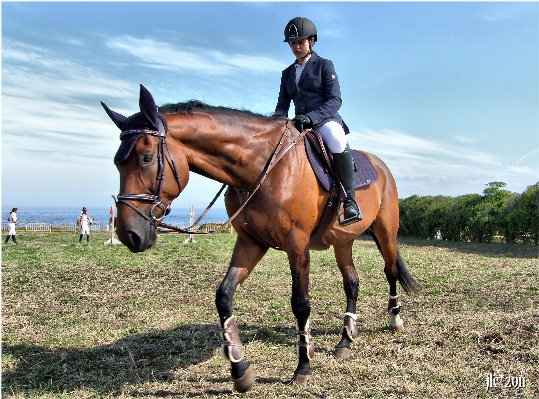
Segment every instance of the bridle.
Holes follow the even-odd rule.
[[[158,167],[155,191],[153,195],[149,194],[138,194],[118,193],[116,204],[121,203],[125,204],[131,208],[157,228],[162,219],[171,212],[170,205],[165,205],[162,201],[162,194],[165,175],[165,160],[167,157],[179,188],[181,192],[181,185],[174,160],[168,148],[166,141],[166,135],[168,130],[166,122],[162,116],[158,113],[159,121],[159,125],[157,130],[150,129],[146,128],[126,130],[121,132],[120,136],[120,140],[131,135],[151,135],[159,138],[158,150],[157,155]],[[132,204],[130,201],[148,202],[153,203],[149,217]],[[160,216],[155,213],[159,209],[162,211]]]

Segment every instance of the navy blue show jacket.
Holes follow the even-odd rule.
[[[291,101],[294,101],[295,111],[295,115],[302,114],[307,115],[312,121],[314,126],[319,126],[329,121],[335,121],[343,125],[342,117],[337,113],[342,104],[340,87],[335,69],[332,61],[318,56],[312,52],[311,58],[306,63],[297,86],[295,82],[296,62],[291,65],[282,72],[280,89],[275,112],[286,116],[289,110]]]

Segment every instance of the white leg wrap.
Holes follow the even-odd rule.
[[[300,331],[298,326],[296,323],[297,335],[299,342],[297,346],[297,355],[299,359],[299,351],[300,347],[306,347],[307,349],[306,353],[309,360],[312,360],[312,356],[314,355],[314,342],[312,342],[310,333],[311,331],[310,325],[310,321],[307,320],[304,331]],[[301,337],[304,337],[304,342],[301,341]]]
[[[227,360],[233,363],[240,362],[243,358],[244,350],[239,337],[239,332],[236,325],[234,316],[232,316],[226,320],[220,333],[223,340],[223,343],[221,347],[221,355]]]
[[[390,328],[397,330],[403,329],[402,328],[403,324],[403,321],[400,315],[401,302],[397,300],[400,298],[397,294],[396,296],[389,295],[389,300],[392,301],[390,300],[396,301],[396,305],[387,309],[390,317]]]
[[[397,330],[401,328],[403,324],[403,321],[399,314],[395,315],[391,313],[390,314],[390,327],[393,329],[397,329]]]
[[[350,341],[353,342],[358,335],[357,325],[356,323],[357,319],[357,315],[352,313],[346,312],[344,315],[344,329]]]

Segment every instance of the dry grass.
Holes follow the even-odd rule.
[[[103,246],[108,234],[94,234],[91,244],[78,244],[75,235],[37,233],[20,235],[21,245],[2,246],[2,396],[13,398],[110,398],[171,397],[219,398],[223,397],[268,398],[539,398],[539,315],[538,247],[521,246],[457,244],[408,240],[401,242],[401,252],[413,275],[420,281],[424,289],[415,296],[402,295],[405,331],[397,335],[387,330],[387,289],[382,260],[373,242],[366,238],[355,241],[354,259],[362,281],[358,309],[362,331],[353,347],[354,355],[348,362],[337,361],[331,354],[340,334],[345,303],[340,274],[334,264],[332,251],[312,253],[311,289],[313,334],[317,352],[312,362],[313,382],[307,387],[289,384],[296,362],[295,322],[289,304],[291,280],[285,254],[271,250],[235,296],[235,310],[248,360],[253,362],[258,376],[252,391],[242,395],[233,392],[227,364],[219,355],[220,342],[214,300],[215,290],[226,271],[235,236],[227,235],[197,237],[198,244],[182,245],[185,236],[169,235],[160,237],[158,247],[141,254],[130,254],[124,246]],[[487,389],[487,376],[498,377],[498,387]],[[505,387],[501,375],[514,378],[515,387]]]

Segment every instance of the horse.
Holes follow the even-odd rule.
[[[305,153],[305,136],[287,118],[263,116],[249,111],[210,106],[197,101],[164,105],[158,109],[150,92],[140,84],[139,111],[127,118],[101,103],[108,115],[121,131],[121,144],[114,159],[120,175],[120,193],[117,197],[117,217],[116,232],[121,242],[133,252],[142,252],[155,245],[159,225],[170,210],[171,203],[187,185],[190,171],[227,185],[224,201],[237,236],[228,269],[216,292],[215,303],[219,317],[223,357],[230,362],[234,388],[239,392],[246,392],[253,386],[256,376],[251,362],[244,360],[244,351],[235,317],[232,313],[233,298],[239,285],[244,282],[269,249],[274,247],[287,253],[292,279],[291,308],[297,322],[298,362],[292,379],[295,383],[308,384],[311,378],[310,361],[314,353],[314,343],[311,337],[309,287],[310,253],[313,232],[320,222],[330,196],[317,179]],[[388,312],[390,329],[400,331],[403,327],[397,281],[406,292],[415,292],[420,288],[408,270],[397,247],[397,232],[399,225],[398,195],[395,180],[385,163],[373,154],[361,152],[374,166],[379,177],[376,182],[356,190],[355,197],[363,212],[363,220],[341,227],[335,213],[321,235],[328,248],[333,246],[336,263],[341,273],[346,302],[342,335],[333,352],[338,359],[347,359],[351,354],[351,344],[358,336],[356,306],[359,278],[352,259],[352,247],[355,239],[364,231],[369,230],[384,260],[384,272],[389,285]]]

